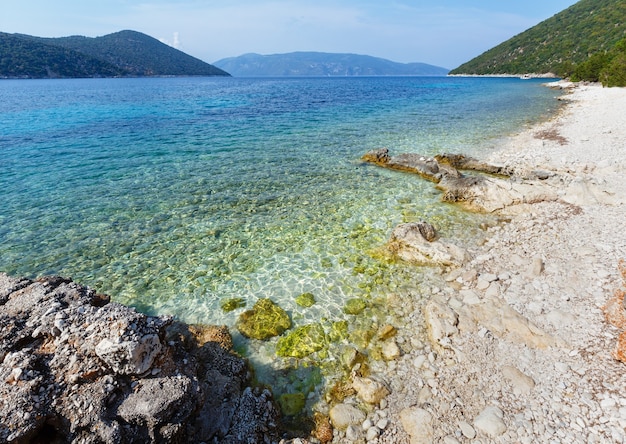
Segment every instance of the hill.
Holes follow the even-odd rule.
[[[56,46],[40,43],[24,36],[0,33],[0,78],[63,78],[86,77],[111,77],[124,75],[124,71],[116,66],[81,53]]]
[[[0,33],[0,77],[9,78],[52,78],[138,76],[230,76],[227,72],[182,52],[142,33],[127,30],[95,38],[77,36],[54,38],[46,38],[17,34]]]
[[[315,52],[293,52],[284,54],[262,55],[253,53],[225,59],[214,62],[215,65],[237,77],[273,77],[296,76],[442,76],[448,74],[448,69],[422,63],[399,63],[384,59],[364,55]]]
[[[622,0],[580,0],[578,3],[499,45],[453,70],[449,74],[473,74],[480,75],[497,74],[554,73],[561,76],[569,74],[574,66],[584,62],[593,54],[610,50],[622,38],[626,35],[626,2]]]

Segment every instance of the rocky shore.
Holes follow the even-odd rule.
[[[232,341],[227,327],[197,327],[180,324],[167,317],[149,317],[116,303],[88,288],[59,277],[46,277],[35,281],[10,277],[0,273],[0,442],[21,443],[181,443],[185,442],[262,443],[279,442],[279,416],[270,391],[253,386],[247,363],[231,351]]]
[[[458,202],[470,209],[501,214],[503,222],[486,228],[483,245],[468,248],[446,238],[427,242],[416,225],[394,230],[389,248],[402,259],[423,263],[425,258],[438,266],[441,273],[422,294],[415,294],[413,304],[405,306],[405,321],[395,338],[404,352],[397,360],[374,362],[371,370],[384,376],[391,393],[362,421],[335,432],[335,442],[402,443],[626,443],[626,369],[624,361],[626,267],[622,261],[626,256],[626,160],[626,89],[604,89],[597,85],[572,85],[561,82],[552,86],[571,89],[566,105],[557,117],[511,138],[506,147],[494,151],[477,167],[495,167],[486,175],[464,174],[461,168],[474,169],[441,159],[409,158],[419,175],[433,181],[442,192],[442,200]],[[381,151],[369,153],[365,160],[384,166],[409,171],[406,160]],[[382,417],[389,423],[376,437],[367,431]],[[467,248],[460,254],[447,255],[455,261],[435,260],[451,248]],[[422,247],[438,243],[438,257]]]

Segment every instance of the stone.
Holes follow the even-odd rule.
[[[378,331],[377,336],[379,339],[384,341],[393,337],[397,334],[397,329],[393,326],[389,324],[385,324],[385,325],[381,327]]]
[[[501,299],[485,299],[479,304],[461,308],[457,311],[459,318],[459,324],[467,328],[475,328],[484,327],[496,336],[516,342],[525,344],[529,347],[543,349],[554,346],[565,346],[563,342],[539,328]]]
[[[457,325],[458,321],[457,313],[443,302],[438,300],[431,300],[426,305],[424,309],[424,315],[428,336],[432,344],[439,349],[450,348],[450,336],[458,333]]]
[[[355,425],[349,425],[346,429],[346,439],[351,442],[355,442],[361,439],[362,436],[360,428]]]
[[[344,304],[343,312],[350,315],[357,315],[363,312],[367,306],[366,301],[361,298],[353,298],[346,301],[345,306]]]
[[[276,345],[276,355],[283,357],[287,357],[302,358],[311,354],[324,348],[328,341],[327,337],[322,326],[318,323],[301,326],[295,329],[279,339]]]
[[[401,353],[400,349],[397,343],[393,340],[387,340],[382,343],[381,348],[382,355],[385,360],[388,361],[394,360],[400,357]]]
[[[259,299],[255,304],[252,309],[244,312],[239,317],[237,323],[237,328],[244,336],[255,339],[264,340],[281,335],[283,332],[291,327],[291,321],[288,314],[281,308],[269,299]]]
[[[361,424],[366,418],[366,414],[355,406],[342,403],[343,404],[338,404],[332,407],[329,413],[330,420],[333,426],[334,427],[341,430],[345,430],[348,426]]]
[[[366,431],[366,440],[368,441],[372,441],[376,439],[380,434],[380,429],[374,426],[369,428]]]
[[[463,303],[467,305],[473,305],[478,304],[482,301],[481,300],[477,292],[473,290],[469,289],[465,290],[461,290],[460,289],[459,294],[462,298]]]
[[[187,418],[196,406],[192,393],[197,389],[197,385],[188,377],[171,377],[144,379],[138,384],[133,392],[122,402],[117,410],[117,414],[128,423],[135,424],[147,424],[151,436],[158,436],[157,427],[161,427],[167,423],[171,423],[178,418]]]
[[[303,293],[296,297],[295,301],[297,305],[302,306],[300,307],[308,308],[314,305],[316,302],[314,295],[311,293]]]
[[[377,404],[390,393],[389,389],[381,382],[368,377],[360,377],[356,375],[352,377],[352,386],[361,400],[369,404],[375,405]]]
[[[535,256],[532,260],[528,273],[529,276],[533,276],[535,277],[539,276],[543,273],[545,265],[543,260],[541,256]]]
[[[137,341],[124,341],[117,338],[114,340],[106,338],[101,341],[96,345],[95,350],[96,354],[112,368],[116,373],[125,374],[141,374],[145,372],[149,369],[157,355],[161,352],[161,344],[158,336],[152,334],[144,336]]]
[[[436,240],[438,236],[437,232],[433,225],[429,223],[424,221],[417,222],[417,227],[420,233],[425,240],[429,242],[432,242]]]
[[[474,439],[476,435],[476,432],[474,428],[468,423],[464,421],[460,421],[462,422],[459,422],[459,427],[463,436],[469,439]]]
[[[512,385],[514,394],[518,395],[523,394],[528,394],[534,389],[535,385],[535,381],[530,377],[526,375],[519,370],[515,367],[511,366],[503,366],[501,370],[503,375]]]
[[[220,308],[225,312],[230,312],[236,310],[236,309],[245,307],[246,303],[245,299],[241,298],[227,298],[229,299],[224,299],[220,301]]]
[[[332,441],[333,437],[333,428],[329,417],[318,412],[315,412],[313,416],[313,420],[315,424],[315,429],[311,435],[317,438],[320,442],[324,443]]]
[[[386,148],[382,148],[380,149],[372,150],[361,157],[363,161],[378,164],[387,164],[390,158],[389,154],[389,150]]]
[[[421,233],[419,223],[403,223],[395,227],[387,244],[387,250],[393,255],[405,261],[421,265],[456,266],[460,266],[466,262],[468,258],[467,252],[462,248],[448,242],[444,242],[440,240],[429,242]]]
[[[429,444],[434,443],[434,434],[433,417],[431,413],[424,409],[417,407],[410,407],[400,411],[400,421],[403,428],[410,437],[410,444]]]
[[[194,325],[190,325],[187,327],[200,347],[208,342],[216,342],[223,348],[230,351],[233,347],[233,341],[227,326],[224,325],[220,326]]]
[[[490,406],[483,410],[480,414],[474,421],[474,425],[475,429],[491,438],[495,438],[505,433],[507,429],[506,425],[503,420],[504,413],[498,407]]]

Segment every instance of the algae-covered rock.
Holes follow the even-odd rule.
[[[291,327],[291,321],[287,313],[281,308],[269,299],[259,299],[252,309],[244,312],[240,315],[237,324],[238,330],[245,336],[250,338],[264,340],[281,334],[286,330]]]
[[[322,349],[327,344],[327,338],[323,328],[320,324],[308,324],[297,328],[285,336],[279,339],[276,348],[277,355],[283,357],[289,357],[302,358]]]
[[[280,396],[278,400],[282,413],[287,416],[293,416],[297,415],[304,409],[305,405],[305,395],[302,393],[288,393]]]
[[[314,295],[311,293],[304,293],[296,297],[295,301],[297,305],[307,308],[313,306],[316,302]]]
[[[348,299],[343,309],[344,313],[352,315],[357,315],[361,313],[365,309],[367,305],[363,299],[359,298]]]
[[[344,320],[340,321],[332,322],[331,328],[329,334],[329,340],[332,342],[338,342],[348,337],[348,322]]]
[[[245,307],[246,303],[244,299],[242,298],[228,298],[230,299],[225,299],[220,302],[220,306],[223,311],[226,312],[230,312],[236,310],[234,309]]]

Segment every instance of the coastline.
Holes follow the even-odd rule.
[[[573,85],[558,81],[549,87],[571,88],[566,105],[555,117],[511,137],[504,146],[488,155],[488,162],[504,165],[520,177],[539,169],[548,173],[546,183],[559,198],[510,206],[500,212],[511,221],[486,229],[484,245],[471,250],[471,262],[440,277],[442,282],[405,314],[406,325],[399,326],[397,343],[411,343],[410,350],[397,360],[377,365],[372,370],[386,376],[391,392],[379,409],[369,416],[367,425],[386,418],[390,423],[375,442],[385,443],[424,442],[460,443],[465,442],[497,443],[568,442],[626,442],[626,374],[624,364],[613,357],[621,331],[607,323],[602,309],[623,284],[617,264],[626,256],[626,186],[624,182],[626,139],[626,89],[605,89],[598,85]],[[446,342],[432,341],[438,333]],[[427,326],[430,338],[421,333]],[[625,309],[618,303],[619,316]]]
[[[352,372],[352,386],[358,396],[350,395],[339,404],[362,411],[363,416],[330,432],[331,441],[380,443],[443,442],[450,444],[469,442],[625,442],[626,417],[624,364],[612,357],[620,331],[607,323],[602,310],[616,290],[624,285],[617,267],[626,252],[625,218],[626,188],[622,179],[626,166],[623,156],[626,133],[621,116],[626,115],[626,89],[604,89],[596,85],[580,85],[564,98],[568,103],[556,116],[509,139],[502,147],[486,155],[487,161],[515,173],[514,182],[542,171],[542,183],[554,198],[524,201],[497,211],[507,221],[486,227],[483,245],[469,248],[469,261],[458,268],[441,268],[423,291],[402,307],[404,320],[381,333],[389,347],[380,351],[385,360],[371,361],[369,370]],[[79,335],[83,319],[75,325],[52,312],[39,317],[52,330],[48,336],[63,345],[66,326],[69,334]],[[22,364],[18,361],[6,369],[17,384],[21,380]],[[65,297],[67,291],[56,292],[57,286],[71,285],[64,281],[55,282],[43,294]],[[133,392],[132,380],[124,375],[119,383],[125,396]],[[165,378],[162,362],[149,377]],[[260,428],[270,419],[254,416]],[[266,403],[271,394],[253,393]],[[9,285],[11,292],[21,292],[21,285]],[[362,403],[367,392],[375,401]],[[400,302],[398,297],[390,294],[388,302]],[[91,373],[86,373],[85,382],[91,383]],[[154,433],[143,428],[136,433]],[[145,419],[132,417],[138,424]],[[75,414],[83,412],[77,404]],[[179,371],[172,365],[172,375]]]

